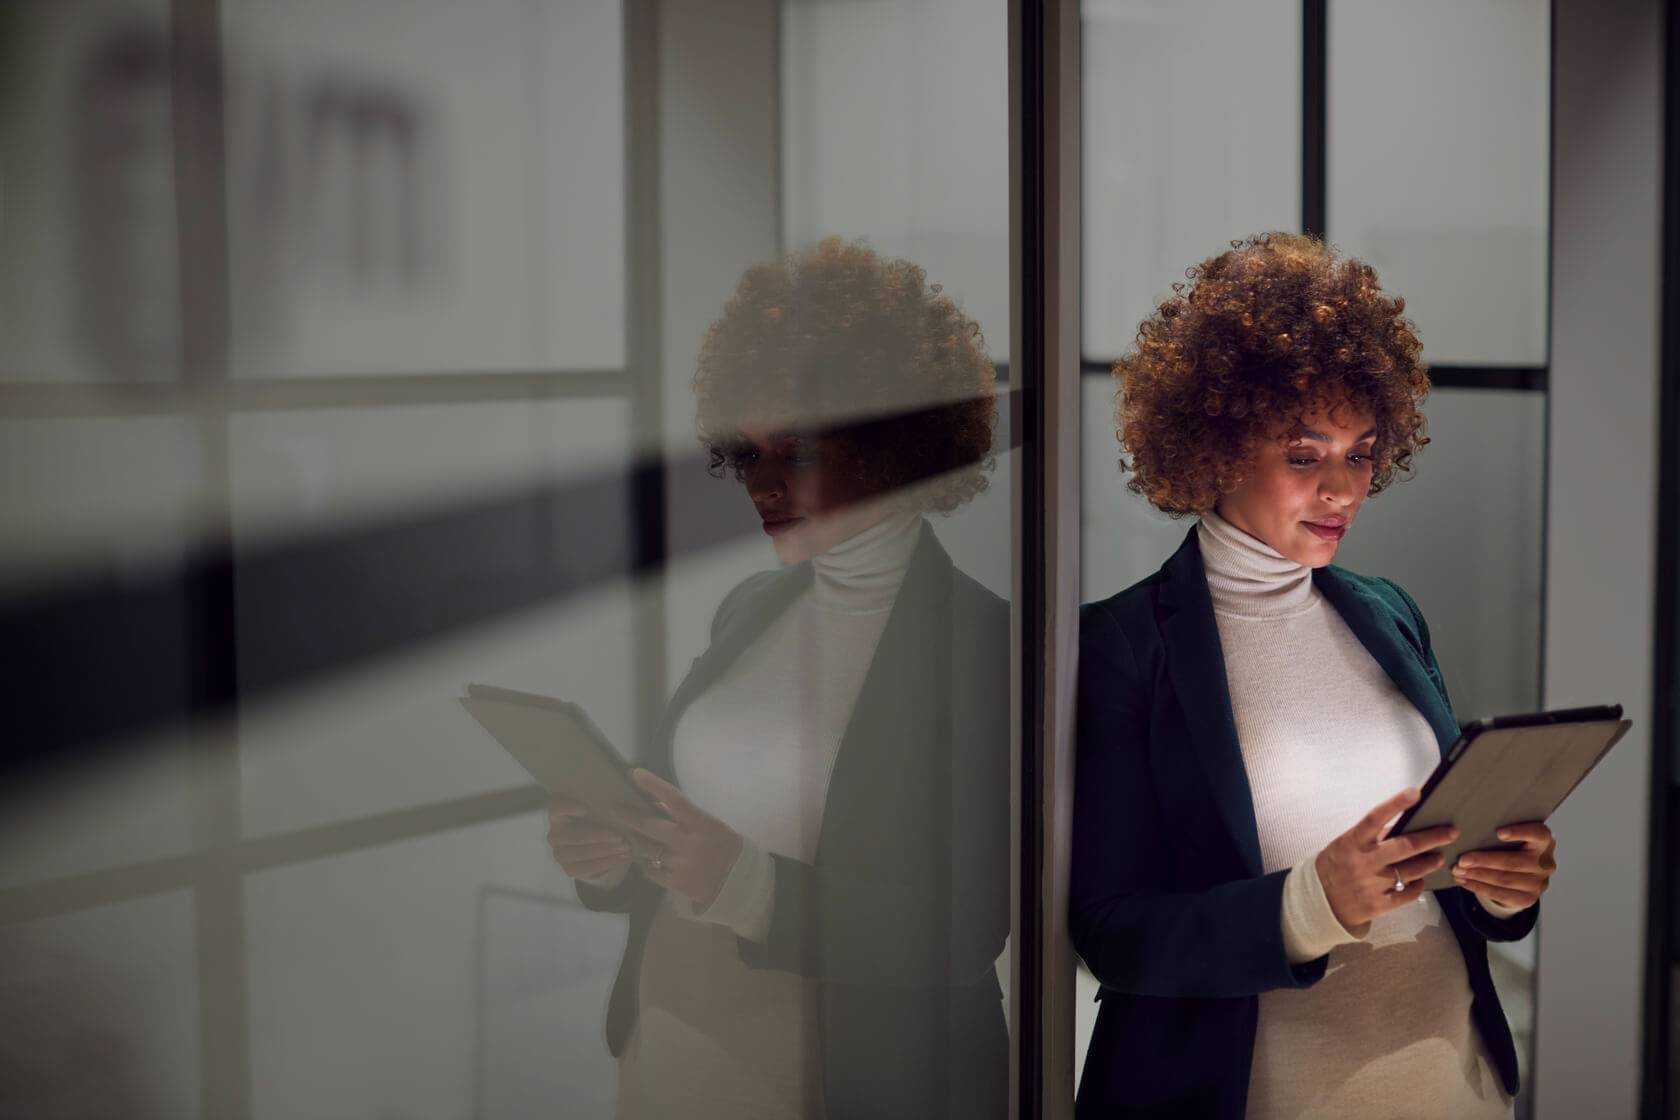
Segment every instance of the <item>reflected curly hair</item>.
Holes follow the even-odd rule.
[[[1205,512],[1243,481],[1258,452],[1284,423],[1282,438],[1307,415],[1350,404],[1372,414],[1376,428],[1370,496],[1382,492],[1429,441],[1418,404],[1429,392],[1430,382],[1413,322],[1403,316],[1405,300],[1382,292],[1374,269],[1316,237],[1269,231],[1231,242],[1231,249],[1194,266],[1137,331],[1135,349],[1115,363],[1117,432],[1123,451],[1118,464],[1133,473],[1126,486],[1175,519]]]
[[[804,250],[749,268],[701,343],[693,385],[698,399],[697,434],[710,456],[709,472],[718,477],[737,463],[741,424],[751,421],[833,436],[838,453],[834,466],[864,481],[874,494],[898,490],[901,503],[948,513],[986,489],[985,471],[992,469],[996,376],[979,327],[918,265],[903,259],[881,257],[863,241],[830,237]]]

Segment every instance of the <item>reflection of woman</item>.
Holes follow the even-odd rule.
[[[550,843],[590,908],[628,912],[631,933],[608,1011],[608,1042],[618,1060],[621,1116],[1002,1116],[1007,1096],[1007,1036],[995,965],[1008,931],[1008,606],[952,566],[922,512],[953,509],[984,487],[995,413],[992,372],[976,327],[909,262],[881,260],[864,246],[833,241],[747,273],[704,343],[698,363],[699,427],[716,469],[734,468],[786,568],[749,578],[726,597],[713,623],[711,644],[679,686],[638,779],[672,817],[593,822],[557,801]],[[661,849],[653,860],[631,864],[621,830],[634,829]]]
[[[1427,440],[1415,404],[1429,389],[1414,331],[1368,267],[1307,238],[1274,234],[1253,238],[1198,266],[1138,332],[1137,351],[1121,360],[1120,437],[1133,458],[1131,488],[1168,513],[1201,518],[1159,572],[1082,613],[1070,926],[1077,948],[1101,984],[1101,1004],[1080,1090],[1079,1115],[1506,1117],[1518,1086],[1515,1048],[1487,967],[1486,941],[1525,937],[1553,867],[1554,842],[1543,823],[1515,826],[1522,850],[1467,854],[1457,887],[1425,894],[1421,878],[1439,866],[1448,829],[1388,839],[1384,826],[1408,804],[1458,730],[1421,611],[1396,583],[1330,565],[1367,496],[1381,491]]]

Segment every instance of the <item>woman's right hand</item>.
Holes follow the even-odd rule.
[[[1377,805],[1349,830],[1334,840],[1319,853],[1315,865],[1326,896],[1338,920],[1351,934],[1364,937],[1370,919],[1416,900],[1423,892],[1423,878],[1443,865],[1445,858],[1434,850],[1457,840],[1460,830],[1448,824],[1393,838],[1385,838],[1385,824],[1418,801],[1421,792],[1415,787],[1407,789]],[[1397,874],[1407,884],[1403,892],[1393,890]]]
[[[606,827],[589,815],[586,807],[576,800],[555,794],[550,801],[548,839],[554,858],[570,877],[587,880],[609,875],[631,860],[630,844],[621,833]]]

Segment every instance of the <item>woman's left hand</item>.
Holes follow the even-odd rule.
[[[1524,909],[1536,903],[1549,886],[1549,882],[1557,867],[1555,857],[1556,841],[1548,826],[1539,821],[1505,826],[1496,832],[1501,840],[1522,841],[1522,848],[1514,850],[1486,849],[1463,853],[1455,863],[1452,872],[1457,883],[1473,892],[1481,899],[1498,903],[1508,908]]]
[[[690,898],[698,910],[714,901],[743,847],[742,837],[725,823],[696,806],[679,789],[649,771],[638,768],[630,774],[634,783],[664,811],[669,820],[652,814],[626,813],[621,820],[622,825],[661,846],[656,858],[641,862],[642,873],[654,883]]]

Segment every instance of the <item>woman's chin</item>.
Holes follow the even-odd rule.
[[[780,563],[786,566],[801,563],[812,558],[817,552],[810,533],[806,531],[807,526],[800,526],[772,536],[771,541],[773,548]]]

